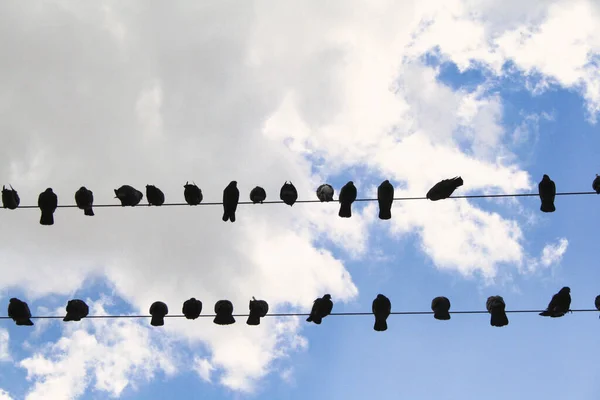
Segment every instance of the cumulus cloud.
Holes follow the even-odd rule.
[[[0,361],[10,361],[11,359],[9,348],[9,332],[5,329],[0,329]]]
[[[539,257],[531,259],[528,264],[528,269],[531,273],[541,267],[546,268],[560,263],[562,259],[568,248],[569,242],[566,238],[560,238],[554,243],[549,243],[544,246]]]
[[[0,400],[13,400],[13,399],[7,391],[0,389]]]

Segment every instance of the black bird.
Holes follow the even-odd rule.
[[[224,222],[229,220],[233,223],[236,219],[235,213],[238,205],[239,199],[239,192],[236,181],[231,181],[228,186],[224,189],[223,194],[223,205],[224,213],[222,218]]]
[[[352,181],[350,181],[342,187],[340,191],[339,197],[340,209],[338,215],[343,218],[350,218],[352,214],[351,210],[352,204],[357,198],[357,190]]]
[[[596,176],[592,184],[592,187],[597,194],[600,194],[600,177],[597,173]]]
[[[156,301],[150,306],[149,312],[152,316],[151,321],[151,326],[164,326],[164,318],[168,313],[168,308],[165,303],[160,301]]]
[[[121,201],[122,206],[137,206],[143,197],[143,193],[129,185],[123,185],[118,189],[114,189],[115,197]]]
[[[232,314],[233,314],[233,304],[228,300],[220,300],[216,302],[214,309],[216,315],[213,321],[215,324],[222,325],[229,325],[235,323],[235,319]]]
[[[310,315],[306,320],[308,322],[313,322],[316,324],[321,324],[323,318],[324,318],[331,313],[333,307],[333,303],[330,294],[325,294],[322,298],[318,298],[314,301]]]
[[[146,185],[146,196],[148,203],[148,205],[161,206],[164,204],[165,200],[165,195],[160,189],[153,185]]]
[[[433,299],[431,304],[431,308],[434,313],[434,318],[438,320],[450,320],[451,318],[449,311],[451,306],[449,299],[443,296],[440,296]]]
[[[318,198],[321,202],[326,202],[333,201],[334,191],[333,187],[331,185],[327,184],[321,184],[317,189],[316,193]]]
[[[202,309],[202,302],[192,297],[183,303],[182,312],[187,319],[196,319],[200,316]]]
[[[58,205],[58,200],[57,195],[53,192],[52,188],[48,188],[38,196],[38,207],[40,208],[41,212],[40,224],[49,226],[54,224],[54,213]]]
[[[393,185],[388,181],[390,180],[385,180],[379,185],[377,193],[377,197],[379,206],[379,219],[386,220],[391,219],[391,209],[393,201],[394,195],[394,189]]]
[[[600,295],[598,295],[595,299],[595,305],[596,309],[600,311]]]
[[[18,194],[16,190],[10,185],[10,189],[8,189],[3,185],[2,193],[2,197],[3,207],[13,210],[17,208],[20,203],[20,199]]]
[[[92,191],[83,186],[75,193],[75,201],[78,208],[84,210],[84,215],[89,216],[94,216],[93,207],[92,209],[93,204],[93,200],[94,200]]]
[[[82,300],[76,299],[72,299],[74,300],[69,300],[66,309],[67,314],[63,319],[64,322],[71,321],[79,321],[84,318],[88,316],[89,312],[89,308],[87,304]]]
[[[290,206],[292,206],[296,201],[298,197],[298,195],[297,191],[295,187],[291,182],[291,180],[288,184],[287,180],[283,185],[280,191],[280,199],[286,204]]]
[[[31,313],[27,303],[20,300],[16,298],[11,298],[9,302],[8,311],[8,316],[15,321],[16,325],[21,326],[32,326],[34,325],[30,318],[31,318]]]
[[[261,203],[261,205],[266,198],[266,191],[261,187],[257,186],[251,190],[250,195],[250,200],[254,203],[252,204]]]
[[[555,318],[564,316],[570,309],[571,300],[570,291],[570,287],[562,287],[552,298],[546,310],[538,314],[541,316],[549,316]]]
[[[542,179],[538,185],[539,195],[541,202],[540,210],[543,212],[554,212],[556,209],[554,203],[556,192],[556,186],[554,182],[550,178],[548,175],[544,174]]]
[[[426,198],[432,201],[436,201],[449,198],[457,188],[463,185],[463,180],[460,176],[452,178],[443,180],[435,184],[426,194]]]
[[[508,325],[509,323],[505,310],[505,302],[501,296],[490,296],[487,300],[486,305],[487,311],[491,314],[490,325],[497,327],[502,327]]]
[[[260,325],[260,318],[264,317],[268,313],[269,307],[267,302],[263,300],[257,300],[253,296],[252,299],[249,303],[249,316],[247,320],[248,325]]]
[[[203,199],[203,195],[201,190],[195,183],[190,185],[188,181],[184,186],[184,196],[186,201],[189,205],[193,206],[197,205],[201,203]]]
[[[373,301],[372,306],[372,311],[375,317],[374,330],[377,331],[387,331],[387,319],[391,312],[391,303],[389,299],[385,296],[379,293]]]

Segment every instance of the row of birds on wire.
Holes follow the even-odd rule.
[[[41,211],[40,225],[54,225],[54,213],[58,207],[58,196],[54,193],[52,188],[48,188],[38,196],[38,207]],[[236,181],[231,181],[223,191],[223,221],[235,222],[240,193]],[[391,209],[394,198],[394,186],[386,179],[377,188],[377,199],[379,206],[379,219],[386,220],[391,219]],[[449,198],[457,188],[463,185],[463,179],[459,176],[438,182],[427,192],[426,198],[432,201],[436,201]],[[546,174],[538,185],[539,196],[541,200],[540,210],[547,213],[555,211],[556,184]],[[352,205],[357,199],[357,189],[351,180],[341,188],[338,200],[340,204],[339,217],[349,219],[352,215]],[[124,185],[114,190],[115,198],[119,199],[122,206],[138,206],[143,197],[142,192],[129,185]],[[75,201],[78,208],[83,210],[85,215],[94,216],[93,205],[94,199],[93,192],[83,186],[75,192]],[[194,183],[187,182],[184,186],[184,196],[186,203],[192,206],[199,205],[203,200],[202,190]],[[10,185],[10,189],[3,185],[2,194],[3,208],[14,210],[20,206],[20,198],[17,191]],[[291,206],[298,200],[298,193],[294,185],[290,182],[286,181],[280,189],[280,199],[286,204]],[[165,195],[160,189],[153,185],[146,185],[146,196],[149,206],[162,206],[165,202]],[[316,191],[317,198],[322,202],[333,202],[334,190],[330,184],[325,183],[319,186]],[[266,192],[264,188],[257,186],[251,190],[249,198],[253,204],[262,204],[266,199]],[[600,193],[600,178],[597,174],[592,186],[596,193]]]
[[[561,317],[570,312],[571,298],[569,287],[563,287],[557,293],[553,295],[546,309],[538,315],[555,318]],[[372,303],[372,313],[375,318],[374,331],[387,331],[387,320],[391,313],[391,300],[383,294],[378,294]],[[509,321],[505,310],[506,306],[504,299],[499,295],[487,297],[486,309],[490,316],[490,326],[501,327],[508,325]],[[18,326],[33,326],[32,317],[28,304],[16,298],[11,298],[8,307],[8,315]],[[306,321],[319,325],[325,317],[331,314],[333,307],[333,303],[330,293],[314,300],[311,311]],[[218,300],[214,306],[215,315],[213,322],[219,325],[230,325],[236,323],[233,313],[234,308],[232,302],[228,300]],[[83,300],[74,299],[68,301],[66,308],[66,314],[62,321],[78,321],[89,316],[89,307]],[[248,325],[259,325],[261,318],[266,317],[270,307],[265,300],[257,300],[253,296],[249,303]],[[451,304],[449,298],[442,296],[437,296],[430,302],[434,318],[438,320],[451,320],[450,312]],[[168,307],[163,301],[157,301],[150,305],[151,326],[164,326],[164,318],[168,315]],[[190,298],[183,303],[182,312],[186,319],[194,320],[200,317],[203,307],[203,303],[195,298]],[[600,294],[595,299],[595,308],[600,311]],[[277,314],[281,315],[299,315],[297,314]]]

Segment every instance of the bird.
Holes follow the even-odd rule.
[[[3,185],[2,193],[2,197],[3,207],[13,210],[17,208],[20,203],[20,199],[18,194],[16,190],[10,185],[10,189],[8,189]]]
[[[118,189],[114,189],[115,197],[121,201],[121,206],[137,206],[143,197],[143,193],[129,185],[123,185]]]
[[[200,316],[202,309],[202,302],[193,297],[183,302],[182,312],[187,319],[196,319]]]
[[[455,190],[459,187],[463,185],[463,179],[459,176],[452,178],[443,180],[435,184],[426,194],[426,198],[432,201],[436,201],[449,198]]]
[[[94,216],[93,207],[92,209],[93,203],[93,192],[82,185],[79,190],[76,191],[75,196],[75,201],[78,208],[84,210],[84,215],[89,216]]]
[[[540,210],[543,212],[554,212],[556,209],[554,203],[556,192],[556,186],[554,182],[550,178],[548,175],[544,174],[542,179],[538,185],[539,195],[541,202]]]
[[[149,312],[152,316],[151,321],[151,326],[164,326],[164,318],[168,313],[168,308],[165,303],[160,301],[156,301],[150,306]]]
[[[54,213],[58,205],[58,200],[57,195],[53,192],[52,188],[48,188],[38,196],[38,206],[41,211],[40,224],[43,225],[49,226],[54,224]]]
[[[203,195],[201,189],[194,183],[190,185],[188,180],[184,186],[184,197],[188,205],[194,206],[201,203],[203,199]]]
[[[547,316],[555,318],[564,316],[570,309],[571,300],[570,291],[570,287],[562,287],[552,298],[546,310],[538,314],[541,316]]]
[[[224,222],[229,220],[233,223],[236,219],[235,213],[238,205],[239,199],[239,192],[236,181],[231,181],[228,186],[224,189],[223,194],[223,205],[224,213],[222,218]]]
[[[600,177],[597,173],[596,176],[594,180],[593,179],[592,187],[597,194],[600,194]]]
[[[235,323],[235,319],[232,314],[233,314],[233,304],[228,300],[220,300],[215,303],[214,310],[216,315],[213,321],[215,324],[222,325],[229,325]]]
[[[21,326],[34,326],[33,322],[31,320],[31,313],[28,304],[16,298],[12,298],[9,300],[8,311],[8,316],[15,321],[16,325]]]
[[[317,298],[314,302],[309,317],[305,320],[308,322],[313,322],[318,325],[322,323],[322,319],[331,313],[333,307],[333,303],[330,294],[326,294],[321,298]]]
[[[385,296],[379,293],[373,301],[372,306],[372,311],[375,317],[374,330],[377,331],[387,331],[387,319],[391,312],[391,303],[389,299]]]
[[[254,295],[249,303],[249,315],[247,321],[247,325],[260,325],[260,318],[265,317],[268,312],[269,308],[268,303],[263,300],[256,300]]]
[[[87,304],[82,300],[78,299],[74,299],[68,301],[66,308],[66,315],[63,319],[64,322],[71,321],[79,321],[84,318],[88,316],[89,312],[89,308]]]
[[[434,313],[434,318],[438,320],[450,320],[451,318],[449,311],[451,306],[449,299],[443,296],[438,296],[433,299],[431,304],[431,308]]]
[[[596,295],[595,301],[595,305],[596,309],[600,311],[600,295],[598,295],[597,297]]]
[[[261,203],[261,205],[266,198],[266,191],[261,187],[257,186],[251,190],[250,195],[250,200],[254,203],[252,204]]]
[[[394,189],[393,185],[388,180],[384,180],[379,186],[377,192],[377,196],[379,207],[379,219],[383,220],[387,220],[391,219],[391,209],[393,201],[394,195]]]
[[[165,200],[165,196],[164,194],[160,189],[153,185],[146,185],[146,197],[148,202],[148,206],[152,205],[156,206],[160,206],[164,204]]]
[[[318,198],[321,202],[328,202],[333,201],[334,190],[332,186],[326,183],[325,184],[321,184],[317,189],[316,193]]]
[[[283,185],[280,191],[280,199],[286,204],[290,206],[292,206],[296,201],[298,197],[298,194],[296,189],[294,185],[290,182],[286,181]]]
[[[341,188],[339,196],[340,209],[338,215],[343,218],[350,218],[352,214],[351,209],[352,203],[356,200],[357,196],[357,190],[352,181],[350,181]]]
[[[486,305],[486,309],[491,315],[490,321],[490,325],[496,327],[502,327],[508,325],[509,323],[505,310],[505,302],[501,296],[490,296],[487,300]]]

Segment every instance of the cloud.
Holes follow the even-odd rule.
[[[211,372],[216,369],[212,365],[209,360],[205,358],[195,357],[194,360],[194,369],[203,380],[210,383],[212,382],[211,377]]]
[[[10,355],[9,346],[9,332],[5,329],[0,329],[0,361],[11,361],[12,359]]]
[[[569,242],[566,238],[560,238],[554,243],[549,243],[544,246],[539,257],[533,257],[528,260],[527,270],[532,273],[541,267],[546,268],[559,264],[567,250]]]
[[[0,400],[13,400],[13,399],[8,392],[1,389],[0,390]]]

